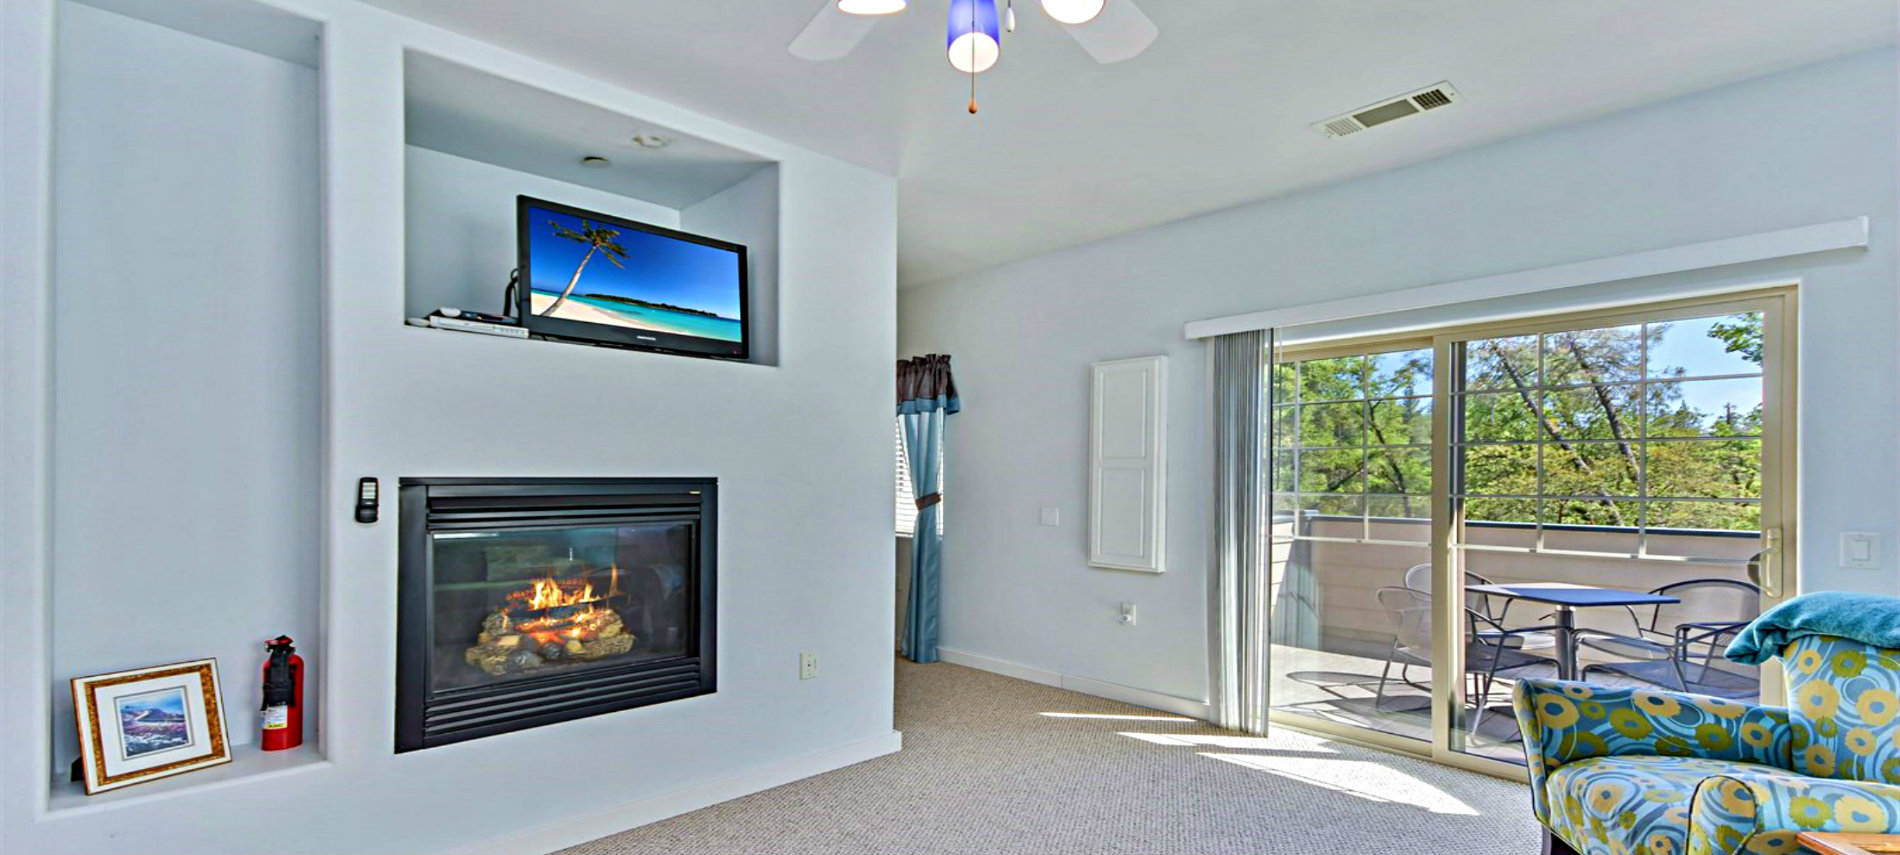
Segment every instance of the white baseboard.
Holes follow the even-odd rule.
[[[844,767],[901,750],[902,732],[892,732],[760,767],[727,778],[691,785],[604,811],[567,820],[504,839],[454,850],[451,855],[496,855],[500,853],[548,853]]]
[[[1049,686],[1203,720],[1209,718],[1208,702],[1185,698],[1119,684],[1074,676],[959,650],[939,647],[939,655],[943,661]]]

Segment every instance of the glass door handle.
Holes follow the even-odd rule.
[[[1782,595],[1782,555],[1781,532],[1779,528],[1769,528],[1762,531],[1762,550],[1750,566],[1750,572],[1766,596],[1773,599],[1779,599]]]

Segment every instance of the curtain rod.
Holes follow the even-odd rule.
[[[1727,266],[1835,250],[1868,247],[1870,219],[1865,215],[1843,220],[1491,276],[1190,322],[1183,327],[1187,339],[1202,339],[1230,333],[1340,320],[1530,294],[1572,287]]]

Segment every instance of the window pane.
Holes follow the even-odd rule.
[[[1368,451],[1367,475],[1368,479],[1367,491],[1371,493],[1402,494],[1429,494],[1431,490],[1431,448],[1379,448]]]
[[[1762,318],[1761,313],[1744,313],[1735,315],[1701,318],[1652,324],[1648,376],[1655,378],[1710,376],[1761,372]]]
[[[1463,500],[1464,515],[1466,522],[1510,522],[1533,523],[1537,522],[1537,503],[1535,499],[1512,498],[1503,499],[1475,497]]]
[[[1298,422],[1299,408],[1290,405],[1273,407],[1271,419],[1272,444],[1277,447],[1288,447],[1298,444],[1300,437],[1298,430]]]
[[[1367,512],[1369,516],[1429,521],[1430,517],[1431,498],[1427,495],[1373,495],[1367,497]],[[1430,540],[1430,535],[1428,526],[1423,532],[1411,531],[1401,538],[1388,537],[1385,539],[1405,539]]]
[[[1430,522],[1431,501],[1429,496],[1368,496],[1367,501],[1367,513],[1372,519],[1369,536],[1379,540],[1416,542],[1424,545],[1430,542],[1432,533]]]
[[[1406,398],[1395,400],[1376,400],[1371,403],[1368,443],[1376,445],[1427,444],[1431,443],[1432,419],[1432,401],[1428,398]]]
[[[1482,495],[1535,495],[1537,491],[1537,448],[1533,445],[1474,445],[1464,448],[1464,493]]]
[[[1544,397],[1544,418],[1563,440],[1608,439],[1636,439],[1639,435],[1638,399],[1641,386],[1633,385],[1597,385],[1547,392]]]
[[[1358,446],[1364,443],[1365,403],[1356,401],[1300,406],[1300,445],[1309,447]]]
[[[1363,377],[1367,359],[1363,357],[1342,357],[1331,359],[1311,360],[1299,363],[1301,401],[1308,402],[1339,401],[1364,398]]]
[[[1618,502],[1599,502],[1551,499],[1544,502],[1542,508],[1544,526],[1543,546],[1547,549],[1630,555],[1638,552],[1641,503],[1636,501]],[[1607,584],[1613,587],[1649,588],[1653,585],[1629,583],[1636,580],[1623,579],[1624,584],[1586,577],[1579,582]]]
[[[1519,336],[1491,339],[1472,340],[1466,346],[1465,388],[1470,389],[1510,389],[1519,386],[1532,386],[1537,384],[1537,336]]]
[[[1634,528],[1640,523],[1640,501],[1621,501],[1580,499],[1546,499],[1543,506],[1544,524],[1549,525],[1585,525],[1627,527]]]
[[[1727,380],[1684,381],[1653,383],[1648,386],[1649,436],[1755,436],[1760,434],[1763,399],[1763,382],[1759,377]]]
[[[1471,394],[1464,397],[1464,421],[1462,439],[1467,442],[1528,441],[1537,439],[1541,433],[1535,411],[1523,395],[1513,392]]]
[[[1433,350],[1423,349],[1376,354],[1370,357],[1367,385],[1368,397],[1379,398],[1414,396],[1432,395]]]
[[[1567,446],[1553,444],[1545,446],[1543,495],[1580,496],[1635,497],[1639,495],[1640,450],[1635,443],[1574,443]]]
[[[1761,440],[1700,440],[1652,441],[1647,444],[1648,495],[1655,497],[1759,498],[1761,489]]]
[[[1760,527],[1760,505],[1753,503],[1721,502],[1675,502],[1661,501],[1649,503],[1649,524],[1650,528],[1705,529],[1740,531],[1758,531]]]
[[[1640,380],[1643,375],[1643,324],[1560,332],[1543,335],[1544,385],[1555,386]]]
[[[1350,495],[1330,494],[1328,495],[1300,495],[1300,503],[1303,508],[1317,514],[1331,516],[1361,517],[1364,513],[1364,495]],[[1359,532],[1355,531],[1346,536],[1357,536]]]
[[[1271,480],[1270,488],[1276,490],[1293,489],[1297,477],[1296,462],[1297,458],[1295,454],[1290,451],[1282,451],[1271,454],[1269,472]]]
[[[1287,404],[1294,403],[1297,390],[1298,363],[1275,363],[1269,367],[1270,401],[1275,404]]]
[[[1301,452],[1299,463],[1298,490],[1304,493],[1364,493],[1365,451],[1360,448],[1342,448],[1338,449],[1309,449]]]

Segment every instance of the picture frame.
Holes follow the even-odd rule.
[[[230,762],[231,758],[215,659],[204,659],[76,678],[71,683],[81,751],[81,764],[86,793],[91,795]]]

